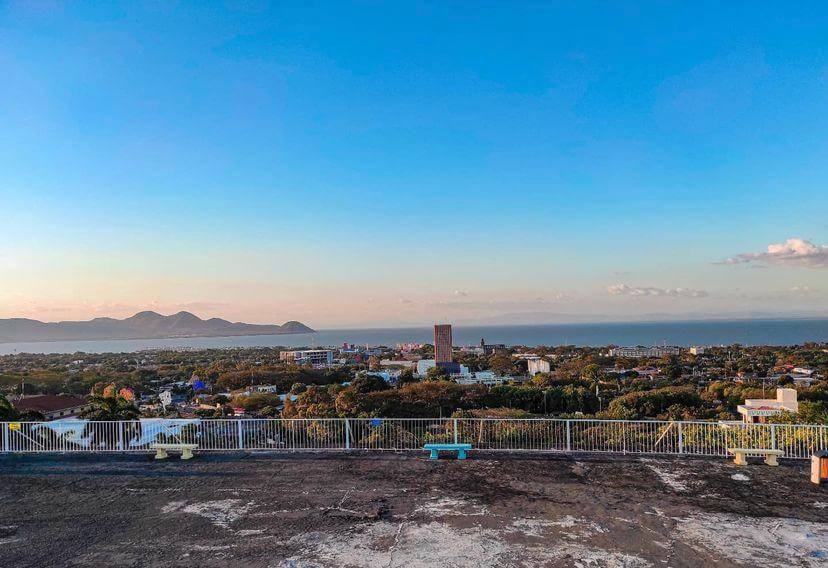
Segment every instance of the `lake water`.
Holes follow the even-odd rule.
[[[476,344],[483,338],[489,343],[503,343],[509,345],[564,345],[602,346],[612,344],[628,346],[663,344],[684,346],[697,345],[716,345],[738,343],[745,345],[788,345],[828,341],[828,319],[800,319],[796,320],[759,320],[687,322],[562,324],[509,326],[453,327],[454,344],[458,346]],[[419,328],[322,330],[312,334],[229,337],[45,342],[0,344],[0,354],[24,353],[127,352],[161,348],[185,348],[189,349],[274,346],[295,347],[338,346],[345,342],[359,344],[395,346],[399,342],[433,342],[432,328]]]

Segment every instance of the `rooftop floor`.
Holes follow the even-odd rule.
[[[157,463],[145,455],[3,456],[0,460],[0,566],[243,566],[268,567],[353,566],[401,567],[422,566],[793,566],[825,566],[828,558],[828,489],[809,483],[806,461],[785,461],[777,469],[759,464],[740,468],[723,459],[684,460],[607,456],[473,454],[472,459],[430,461],[417,454],[201,454],[189,462],[173,459]]]

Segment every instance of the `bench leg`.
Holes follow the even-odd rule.
[[[155,459],[158,460],[166,459],[169,457],[168,454],[165,449],[161,448],[157,448],[156,451]]]
[[[438,450],[434,449],[432,449],[430,455],[430,459],[435,460],[439,459],[438,458]]]
[[[734,460],[734,464],[742,466],[747,465],[746,457],[743,453],[739,452],[735,454]]]
[[[183,448],[182,451],[181,458],[179,459],[186,460],[194,458],[192,450],[189,448]]]
[[[465,460],[466,458],[466,450],[462,449],[459,449],[458,452],[458,460]]]
[[[778,466],[777,456],[773,454],[769,454],[765,456],[765,463],[770,466]]]

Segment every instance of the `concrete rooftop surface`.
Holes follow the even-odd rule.
[[[194,460],[154,462],[149,455],[8,455],[0,458],[0,566],[222,566],[286,567],[539,566],[565,567],[796,566],[828,566],[828,489],[808,482],[808,462],[784,460],[776,469],[759,463],[740,468],[723,459],[670,459],[634,457],[472,453],[471,459],[430,461],[417,453],[301,454],[200,454]]]

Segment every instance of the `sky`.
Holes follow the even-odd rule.
[[[259,323],[299,320],[317,328],[415,326],[440,321],[470,324],[828,315],[828,5],[821,2],[272,2],[132,2],[0,2],[0,317],[28,317],[46,321],[128,316],[143,309]]]

